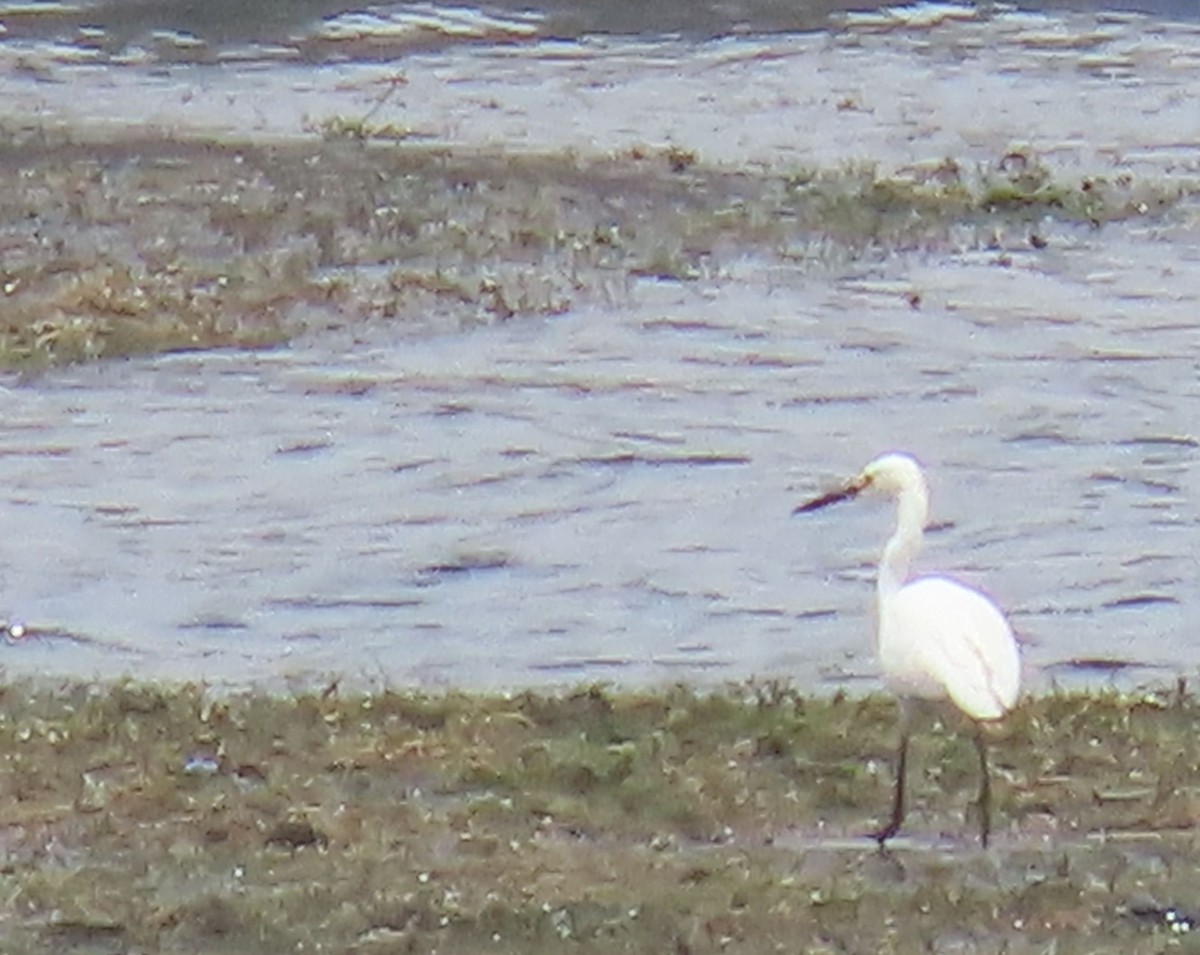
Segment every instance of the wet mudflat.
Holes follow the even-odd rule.
[[[894,705],[877,697],[801,697],[775,684],[744,685],[705,695],[687,689],[616,695],[597,687],[564,694],[346,694],[334,686],[296,697],[252,695],[212,699],[200,690],[129,684],[41,691],[17,684],[0,696],[5,915],[0,928],[8,952],[521,952],[561,951],[564,945],[590,952],[964,951],[1149,953],[1177,949],[1195,923],[1196,701],[1189,693],[1046,695],[1025,702],[993,742],[995,821],[993,846],[980,850],[970,804],[977,785],[973,746],[950,725],[928,721],[913,750],[913,809],[904,832],[884,854],[865,836],[888,807]]]

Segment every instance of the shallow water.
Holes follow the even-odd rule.
[[[1162,221],[1080,231],[1046,226],[1040,252],[1016,236],[996,236],[995,250],[918,252],[844,264],[746,259],[691,284],[644,280],[608,304],[456,334],[415,336],[384,328],[315,334],[286,349],[115,362],[6,386],[0,435],[1,607],[44,633],[6,648],[7,673],[163,675],[235,682],[337,675],[406,684],[506,686],[602,679],[626,683],[780,676],[807,688],[870,680],[871,565],[891,522],[886,507],[863,504],[793,519],[790,507],[886,448],[907,447],[930,465],[937,522],[923,566],[960,572],[1011,609],[1035,683],[1159,679],[1196,670],[1194,560],[1200,543],[1197,208],[1188,205]],[[895,24],[887,14],[839,20],[836,30],[715,40],[589,37],[573,41],[488,36],[413,53],[396,46],[314,66],[260,50],[217,65],[78,55],[38,39],[0,47],[0,103],[21,121],[150,125],[234,137],[295,136],[327,116],[364,114],[448,145],[609,153],[649,142],[696,150],[703,161],[785,168],[867,159],[892,170],[949,156],[969,163],[1027,144],[1063,175],[1132,173],[1159,181],[1200,175],[1200,117],[1185,92],[1200,58],[1200,29],[1136,17],[1010,13],[988,18],[927,6]]]

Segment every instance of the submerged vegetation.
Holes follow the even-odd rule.
[[[1033,154],[1018,149],[984,168],[967,168],[952,159],[887,175],[868,165],[774,173],[710,167],[689,150],[645,148],[606,158],[554,155],[482,155],[406,142],[403,130],[331,120],[312,141],[271,144],[227,144],[125,133],[119,142],[81,139],[43,130],[0,129],[0,367],[32,368],[136,353],[280,343],[307,329],[383,320],[418,327],[459,326],[562,311],[580,301],[620,299],[635,276],[688,279],[720,272],[723,264],[745,255],[776,256],[799,268],[826,266],[848,257],[927,248],[1042,246],[1055,223],[1092,225],[1159,213],[1198,187],[1183,182],[1143,183],[1127,178],[1062,181]]]
[[[499,952],[883,952],[887,951],[1158,952],[1175,945],[1200,902],[1194,864],[1200,804],[1199,702],[1187,692],[1048,696],[1025,701],[994,740],[996,844],[983,853],[964,817],[976,783],[973,747],[953,726],[931,728],[914,739],[912,809],[904,836],[885,854],[863,835],[887,810],[895,705],[882,697],[808,698],[776,685],[746,685],[708,694],[681,688],[628,694],[591,686],[560,695],[321,691],[292,697],[211,695],[200,688],[127,683],[102,686],[7,686],[0,695],[0,831],[3,835],[0,936],[5,952]]]

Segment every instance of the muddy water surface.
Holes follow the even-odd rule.
[[[642,279],[613,301],[454,334],[415,335],[384,327],[312,334],[281,350],[119,361],[6,384],[0,438],[1,604],[43,634],[5,648],[8,673],[121,674],[270,681],[328,673],[407,684],[507,686],[601,679],[627,683],[779,676],[809,687],[870,680],[871,564],[892,520],[885,506],[865,504],[793,519],[791,505],[887,448],[910,448],[931,466],[937,524],[923,566],[954,571],[990,590],[1014,614],[1034,680],[1132,681],[1193,673],[1200,660],[1194,580],[1200,541],[1197,207],[1162,218],[1091,230],[1046,226],[1035,249],[1021,231],[932,251],[803,260],[729,256],[718,271],[687,282]],[[491,24],[469,43],[410,53],[356,37],[346,56],[299,65],[285,48],[192,64],[30,40],[5,45],[0,97],[7,117],[42,124],[141,124],[226,137],[296,137],[329,116],[363,116],[451,146],[608,153],[647,144],[694,150],[702,161],[788,169],[868,160],[894,170],[951,157],[968,164],[1026,145],[1059,171],[1168,180],[1200,176],[1200,117],[1189,94],[1200,52],[1196,26],[1126,16],[1005,14],[989,18],[935,7],[843,19],[821,32],[702,40],[580,36],[563,42]]]

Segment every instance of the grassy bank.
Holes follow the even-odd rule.
[[[1182,689],[1162,694],[1051,695],[1026,701],[994,740],[995,845],[985,853],[977,847],[969,806],[977,784],[970,741],[930,716],[914,742],[911,814],[903,838],[886,854],[862,836],[888,810],[894,705],[880,696],[808,698],[774,685],[618,694],[597,686],[559,695],[424,695],[406,692],[214,697],[193,686],[119,685],[60,687],[7,686],[0,697],[0,832],[3,838],[0,931],[4,952],[558,952],[882,952],[887,951],[1158,952],[1187,939],[1142,909],[1200,905],[1195,863],[1200,702]]]
[[[744,255],[772,256],[800,269],[908,249],[1039,249],[1057,227],[1159,215],[1198,187],[1181,182],[1143,183],[1128,178],[1063,180],[1034,155],[1018,151],[969,168],[951,159],[886,175],[869,166],[793,170],[785,174],[705,166],[702,158],[679,148],[635,150],[615,156],[476,154],[377,140],[379,131],[350,121],[327,124],[324,138],[286,144],[223,144],[130,132],[104,137],[0,125],[0,368],[32,368],[123,355],[187,349],[270,346],[309,329],[382,321],[414,327],[451,328],[566,310],[582,300],[621,300],[631,279],[648,275],[684,280],[715,272]]]

